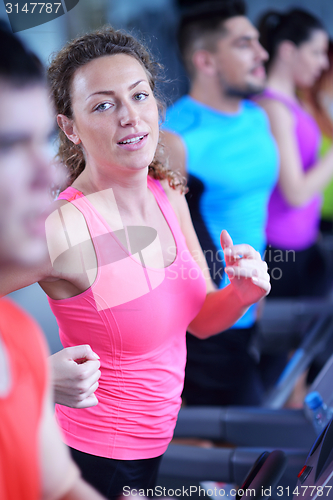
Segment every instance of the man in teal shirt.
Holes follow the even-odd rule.
[[[263,254],[266,245],[265,234],[266,213],[269,196],[277,180],[278,166],[277,150],[270,131],[266,114],[248,97],[263,90],[266,76],[263,64],[268,55],[258,41],[258,32],[245,16],[245,6],[242,0],[205,3],[194,8],[182,17],[179,32],[179,45],[181,54],[190,79],[190,92],[175,103],[167,112],[163,141],[170,156],[170,166],[189,178],[189,189],[188,200],[194,225],[209,266],[213,280],[219,288],[228,285],[228,277],[223,271],[224,263],[220,248],[220,229],[227,229],[236,243],[246,242]],[[207,340],[199,340],[188,334],[187,340],[188,356],[184,394],[187,404],[197,405],[260,404],[264,389],[258,365],[250,352],[250,344],[256,328],[257,306],[252,306],[232,329]]]

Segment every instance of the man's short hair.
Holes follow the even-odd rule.
[[[45,76],[43,66],[37,56],[27,50],[17,36],[10,32],[10,30],[3,21],[0,21],[0,45],[2,49],[0,52],[0,79],[5,80],[15,87],[25,87],[27,86],[45,82]]]
[[[192,62],[192,56],[195,50],[204,49],[214,51],[218,39],[224,34],[223,23],[233,17],[246,15],[246,7],[243,0],[214,0],[216,1],[205,2],[186,10],[181,17],[177,35],[180,54],[184,64],[190,76],[194,75],[195,69]]]

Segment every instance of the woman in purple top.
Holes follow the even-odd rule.
[[[260,104],[268,114],[280,154],[280,172],[279,181],[271,196],[268,215],[266,261],[270,267],[272,282],[271,296],[280,297],[324,295],[333,284],[333,279],[329,264],[320,250],[317,243],[322,191],[333,175],[333,149],[331,148],[324,158],[318,160],[320,133],[315,121],[305,110],[297,99],[296,88],[311,87],[328,63],[327,54],[328,36],[320,21],[308,13],[300,9],[294,9],[286,13],[269,12],[261,19],[259,27],[262,44],[268,52],[270,57],[268,67],[268,88],[260,98]]]

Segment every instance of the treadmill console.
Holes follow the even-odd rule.
[[[293,493],[293,500],[314,500],[319,498],[323,500],[326,499],[333,499],[333,420],[331,420],[316,440],[309,453],[304,466],[298,474],[298,480]]]

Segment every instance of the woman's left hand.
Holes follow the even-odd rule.
[[[225,270],[235,291],[244,305],[248,306],[258,301],[268,294],[271,288],[269,275],[267,271],[267,266],[266,262],[262,260],[259,252],[249,245],[245,244],[233,245],[233,241],[227,231],[223,230],[221,234],[221,245],[224,252],[226,265]]]

